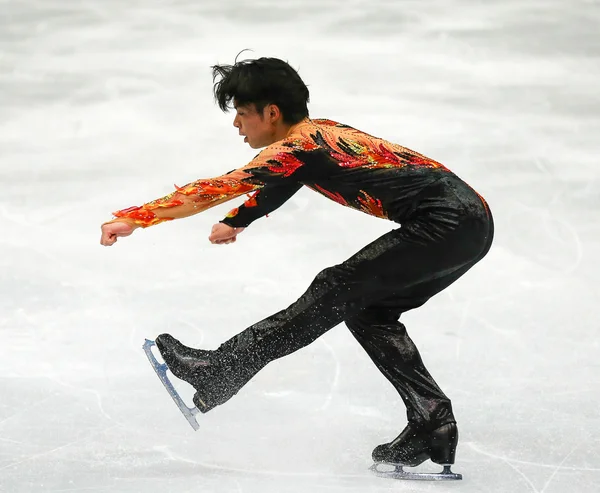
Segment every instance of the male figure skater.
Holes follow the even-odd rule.
[[[113,213],[116,219],[102,225],[101,244],[108,246],[137,229],[192,215],[252,191],[252,196],[213,227],[209,239],[215,245],[235,242],[239,234],[254,221],[276,210],[304,185],[345,206],[391,221],[392,229],[343,262],[320,271],[304,294],[288,307],[240,332],[215,350],[190,349],[167,333],[156,338],[157,347],[172,373],[195,387],[194,404],[204,413],[229,400],[265,365],[304,347],[343,321],[383,374],[398,391],[407,408],[408,425],[396,439],[373,449],[374,461],[415,466],[428,459],[443,465],[454,464],[458,433],[450,401],[430,375],[399,317],[402,313],[420,306],[458,279],[486,255],[493,239],[493,221],[487,202],[466,183],[440,163],[406,148],[327,119],[310,119],[308,109],[309,91],[297,72],[285,62],[273,57],[213,66],[214,97],[223,112],[235,107],[234,126],[252,149],[265,148],[247,165],[214,178],[195,181],[160,199]]]

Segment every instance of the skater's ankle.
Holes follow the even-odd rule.
[[[415,432],[423,432],[430,433],[446,425],[452,424],[456,425],[456,420],[453,418],[449,419],[445,419],[440,421],[424,422],[426,421],[409,421],[405,427],[412,430]]]

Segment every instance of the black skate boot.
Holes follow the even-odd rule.
[[[217,350],[213,351],[189,348],[168,334],[162,334],[156,338],[156,344],[168,367],[176,377],[192,385],[196,391],[193,401],[200,412],[205,413],[217,406],[223,404],[236,394],[261,367],[255,368],[249,361],[242,361],[237,355]]]
[[[169,334],[161,334],[156,338],[155,342],[158,349],[165,362],[173,374],[178,378],[187,381],[185,377],[193,373],[202,367],[208,366],[211,355],[213,351],[190,348],[186,346]]]
[[[437,480],[462,479],[462,475],[451,473],[450,466],[455,462],[456,449],[458,441],[458,431],[456,423],[449,423],[432,430],[410,424],[390,443],[379,445],[373,450],[372,457],[376,464],[372,468],[378,475],[398,479],[420,479]],[[410,473],[403,470],[404,466],[413,467],[422,463],[428,459],[445,467],[441,473]],[[382,472],[377,469],[377,464],[388,464],[396,467],[396,471]]]
[[[430,434],[422,427],[416,427],[410,424],[392,442],[380,445],[375,448],[372,453],[372,458],[375,462],[379,462],[409,466],[416,466],[430,458]]]

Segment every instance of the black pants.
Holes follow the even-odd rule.
[[[435,198],[423,202],[423,207],[399,228],[385,234],[342,263],[328,268],[319,273],[304,294],[289,307],[251,326],[222,345],[218,351],[236,356],[245,376],[234,378],[239,388],[269,362],[301,349],[343,321],[379,369],[398,391],[406,406],[409,421],[420,426],[435,427],[454,421],[450,402],[426,369],[417,349],[399,319],[402,313],[422,305],[430,298],[454,282],[485,256],[491,246],[493,235],[493,220],[487,205],[468,188],[458,194],[445,187],[443,193]]]

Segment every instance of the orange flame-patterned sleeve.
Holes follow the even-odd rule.
[[[175,219],[186,217],[196,214],[240,196],[258,189],[263,185],[258,181],[246,181],[251,175],[241,170],[237,170],[217,178],[197,180],[182,187],[175,186],[176,190],[166,196],[147,203],[140,206],[136,206],[114,212],[115,219],[111,222],[123,220],[144,228]]]

